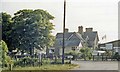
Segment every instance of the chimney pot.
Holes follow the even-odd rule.
[[[78,29],[78,33],[82,34],[83,32],[83,26],[79,26]]]
[[[69,29],[65,28],[65,33],[68,33]]]
[[[93,28],[86,28],[86,32],[92,32],[93,30]]]

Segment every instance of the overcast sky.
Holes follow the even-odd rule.
[[[68,28],[70,32],[77,32],[78,30],[78,26],[81,26],[81,24],[84,28],[84,32],[86,27],[93,27],[94,32],[95,31],[98,31],[100,42],[105,42],[105,40],[101,40],[102,36],[106,35],[107,36],[106,41],[112,41],[118,39],[118,1],[120,0],[67,0],[66,21],[66,28]],[[18,0],[20,1],[12,0],[9,1],[5,0],[1,0],[2,6],[0,9],[1,10],[4,12],[6,12],[12,15],[17,11],[23,9],[41,9],[46,10],[52,15],[56,18],[52,21],[55,26],[55,30],[53,32],[54,35],[59,32],[62,32],[63,20],[63,0],[30,0]]]

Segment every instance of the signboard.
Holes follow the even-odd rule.
[[[109,44],[107,44],[105,45],[107,50],[112,50],[113,48],[113,44],[111,43]]]

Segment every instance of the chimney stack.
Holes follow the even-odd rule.
[[[93,28],[86,28],[86,32],[92,32],[93,30]]]
[[[83,26],[79,26],[78,29],[78,33],[82,34],[83,32]]]
[[[65,33],[68,33],[69,29],[65,28]]]

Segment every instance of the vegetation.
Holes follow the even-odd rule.
[[[113,55],[113,59],[115,59],[119,61],[120,61],[120,56],[118,52],[117,52]]]
[[[81,48],[80,51],[82,55],[82,56],[84,59],[85,60],[90,59],[88,60],[92,59],[92,52],[90,48],[86,47],[85,48]]]
[[[33,52],[34,47],[35,48],[39,49],[43,49],[43,48],[51,46],[53,44],[54,36],[51,35],[51,31],[54,29],[54,25],[49,21],[54,19],[55,18],[46,11],[39,9],[35,10],[25,9],[24,10],[20,10],[15,13],[13,18],[9,14],[5,13],[1,13],[2,15],[2,22],[3,32],[2,30],[3,36],[2,34],[3,39],[8,45],[8,47],[10,51],[17,48],[21,50],[24,50],[30,52],[31,56]]]
[[[66,64],[62,65],[62,64],[53,65],[47,64],[48,65],[44,65],[39,67],[18,67],[13,69],[16,70],[65,70],[72,69],[77,66],[79,65],[73,64]]]
[[[35,57],[33,57],[35,52],[34,53],[34,49],[38,49],[41,50],[45,48],[48,48],[53,45],[55,37],[51,34],[51,33],[54,28],[54,25],[49,21],[54,19],[55,18],[46,11],[39,9],[34,10],[30,9],[25,9],[15,12],[13,18],[10,14],[2,12],[1,14],[0,12],[0,25],[2,25],[2,39],[4,39],[0,41],[0,52],[2,61],[0,61],[0,63],[5,71],[6,69],[13,70],[11,69],[18,70],[53,70],[63,70],[70,69],[78,65],[70,64],[71,62],[66,61],[64,65],[61,64],[61,60],[56,60],[56,61],[45,58],[40,58],[43,60],[41,60],[42,62],[40,63],[39,58]],[[16,58],[17,56],[15,53],[19,52],[19,51],[21,52],[23,57],[20,58]],[[71,56],[72,54],[74,58],[77,58],[77,54],[75,52],[71,52]],[[27,53],[29,53],[28,56],[23,56],[24,52]],[[18,51],[14,53],[13,51],[13,50],[17,50]],[[43,64],[42,67],[40,64]],[[36,54],[37,56],[37,53]],[[41,67],[38,67],[39,66]]]
[[[16,66],[22,67],[29,66],[33,66],[37,64],[38,66],[39,62],[38,64],[38,59],[37,58],[26,57],[22,58],[18,59],[20,60],[14,61],[14,67],[18,67]]]
[[[25,52],[31,54],[29,55],[33,55],[34,53],[34,48],[41,50],[45,48],[48,48],[53,45],[55,37],[51,34],[51,33],[54,28],[54,25],[49,21],[54,19],[55,18],[46,11],[39,9],[34,10],[28,9],[24,9],[16,12],[13,17],[10,14],[6,13],[0,13],[0,25],[2,25],[2,39],[3,39],[0,43],[0,52],[2,55],[1,57],[3,58],[1,62],[0,63],[3,67],[7,67],[11,68],[13,64],[14,68],[15,67],[19,65],[22,66],[30,66],[30,64],[34,64],[38,59],[33,58],[29,57],[22,58],[19,60],[14,60],[14,61],[11,59],[15,57],[9,52],[11,52],[16,49],[17,49],[23,53]],[[8,56],[9,55],[11,56]]]
[[[2,47],[2,43],[0,43],[0,69],[2,66],[2,51],[3,51]]]
[[[2,68],[6,67],[7,64],[7,67],[11,70],[12,70],[13,60],[7,55],[8,51],[8,48],[6,44],[2,39],[0,42],[0,48],[3,48],[1,49],[0,50],[3,50],[1,51],[2,53]]]
[[[0,13],[1,16],[2,14],[0,22],[2,25],[2,40],[6,42],[8,47],[8,50],[11,44],[12,39],[11,35],[12,29],[12,22],[11,17],[12,19],[11,15],[10,15],[6,13]]]
[[[76,60],[75,59],[77,60],[79,56],[80,53],[77,52],[72,50],[72,51],[69,52],[64,55],[72,55],[73,56],[72,60]]]

